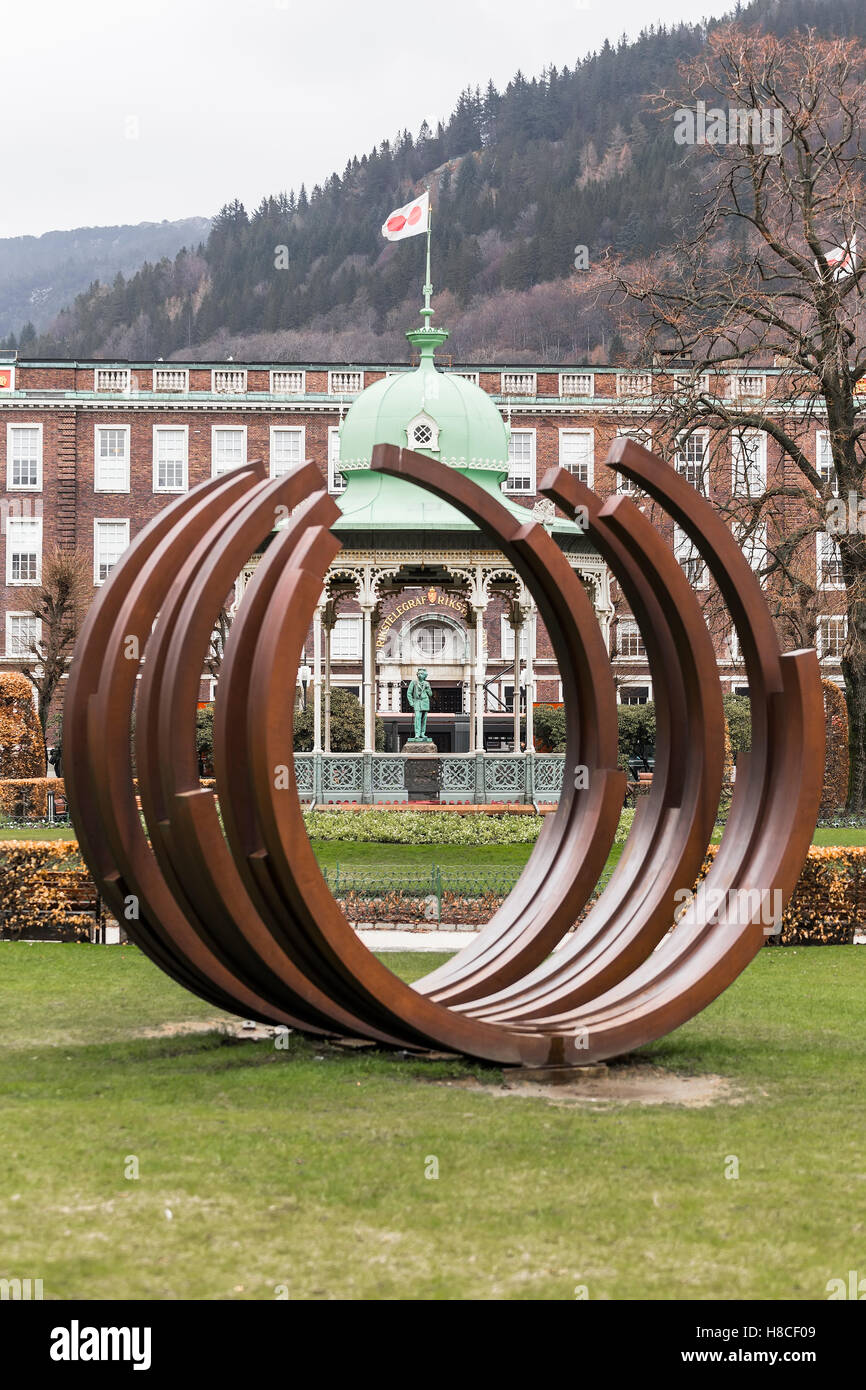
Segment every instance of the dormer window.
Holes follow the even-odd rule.
[[[409,448],[435,452],[439,450],[439,426],[430,416],[423,412],[408,423],[407,430],[407,440]]]

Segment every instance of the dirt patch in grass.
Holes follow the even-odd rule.
[[[228,1032],[234,1030],[234,1025],[227,1026],[224,1020],[218,1019],[175,1022],[167,1022],[151,1028],[132,1030],[127,1036],[138,1039],[155,1038],[166,1038],[178,1036],[203,1034],[213,1032]],[[236,1026],[240,1032],[240,1025]]]
[[[602,1108],[615,1104],[640,1105],[676,1105],[691,1108],[702,1108],[717,1104],[741,1104],[746,1097],[728,1078],[715,1074],[690,1075],[677,1073],[645,1063],[606,1064],[572,1071],[568,1080],[536,1081],[528,1079],[525,1070],[511,1077],[506,1071],[500,1084],[487,1084],[470,1077],[434,1083],[480,1092],[500,1098],[541,1099],[552,1105]]]

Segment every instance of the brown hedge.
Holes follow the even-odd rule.
[[[15,820],[43,821],[48,815],[47,794],[52,789],[56,795],[65,795],[65,785],[63,777],[47,778],[22,778],[0,778],[0,816],[6,816]],[[214,779],[201,779],[201,786],[215,787]]]
[[[94,914],[81,911],[82,903],[96,898],[95,887],[86,871],[81,867],[77,844],[73,841],[0,841],[0,934],[15,936],[38,928],[51,928],[68,938],[81,938],[89,933]]]
[[[765,945],[851,944],[856,931],[862,930],[866,924],[866,846],[826,847],[812,845],[795,889],[783,913],[781,932],[766,938]],[[707,874],[718,847],[710,845],[698,882]]]
[[[820,810],[820,816],[831,816],[846,804],[848,792],[849,772],[849,728],[847,708],[843,690],[831,680],[823,679],[822,683],[824,698],[826,745],[824,782]]]
[[[46,769],[45,743],[35,709],[33,685],[19,672],[0,672],[0,778],[42,778]]]
[[[55,925],[68,934],[84,935],[94,920],[92,908],[85,914],[80,908],[96,901],[95,884],[80,863],[76,841],[0,841],[0,928],[6,935],[42,925]],[[766,945],[849,944],[866,923],[866,847],[811,847],[795,892],[784,912],[781,933],[767,937]],[[374,897],[350,892],[338,900],[348,919],[356,921],[424,922],[435,929],[438,915],[431,899],[396,890]],[[483,924],[497,909],[505,898],[492,892],[476,896],[447,891],[442,894],[441,915],[442,924]],[[702,879],[713,861],[717,846],[710,846],[700,875]]]

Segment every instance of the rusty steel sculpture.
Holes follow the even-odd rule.
[[[654,775],[614,874],[575,932],[571,930],[594,891],[613,841],[626,786],[618,765],[615,691],[602,633],[583,585],[541,524],[520,521],[467,477],[423,455],[383,444],[374,451],[373,468],[427,489],[461,509],[512,562],[534,595],[556,651],[566,697],[567,751],[562,793],[514,890],[470,946],[413,986],[403,983],[362,944],[327,888],[309,843],[294,780],[292,694],[311,617],[339,543],[329,529],[340,515],[314,464],[274,481],[255,462],[202,484],[163,510],[133,541],[92,605],[79,643],[66,697],[67,787],[83,855],[109,906],[141,949],[176,981],[226,1011],[322,1036],[349,1036],[407,1049],[445,1049],[507,1065],[579,1065],[624,1053],[664,1035],[706,1007],[742,971],[764,942],[764,924],[738,912],[736,904],[768,891],[790,897],[811,840],[823,781],[824,713],[815,651],[782,654],[760,583],[725,524],[702,496],[668,465],[633,442],[617,441],[607,461],[663,507],[690,538],[715,580],[739,634],[751,694],[752,748],[740,761],[727,827],[695,909],[674,927],[675,905],[698,878],[714,823],[723,779],[724,719],[714,649],[695,594],[667,543],[634,502],[621,495],[604,502],[562,469],[547,473],[540,490],[572,517],[580,515],[631,605],[645,639],[654,685],[658,732]],[[227,641],[216,700],[214,754],[218,797],[200,785],[194,736],[199,678],[215,619],[243,563],[274,527],[275,515],[284,517],[247,587]],[[139,806],[133,781],[132,703]]]

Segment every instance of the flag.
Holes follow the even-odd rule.
[[[427,230],[430,194],[428,190],[416,200],[392,212],[382,226],[382,234],[388,241],[394,241],[426,232]]]
[[[856,231],[849,243],[841,247],[834,247],[826,253],[826,261],[832,273],[832,279],[837,282],[848,275],[853,273],[856,267]],[[819,269],[817,261],[815,269]]]

